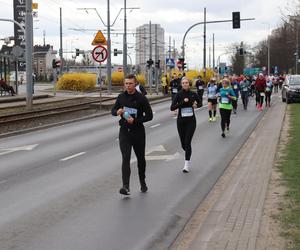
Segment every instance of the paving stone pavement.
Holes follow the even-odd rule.
[[[185,249],[194,250],[260,250],[256,243],[259,233],[261,220],[269,181],[274,161],[286,108],[286,104],[278,101],[279,97],[272,107],[268,109],[247,141],[236,156],[210,193],[195,212],[186,227],[170,249],[183,250]],[[266,246],[269,244],[260,244]]]
[[[252,250],[256,249],[256,242],[259,232],[260,224],[268,185],[272,168],[274,161],[276,150],[285,113],[286,105],[282,103],[278,102],[269,109],[259,123],[257,127],[232,163],[236,165],[237,168],[229,184],[224,190],[204,221],[195,239],[190,248],[192,250],[212,249],[233,250]]]

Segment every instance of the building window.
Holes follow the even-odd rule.
[[[40,60],[39,63],[42,64],[43,64],[43,60]]]

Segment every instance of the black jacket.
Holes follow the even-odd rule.
[[[129,95],[127,91],[125,91],[118,96],[114,105],[111,111],[111,112],[113,116],[117,116],[117,111],[121,108],[122,108],[129,112],[130,115],[134,118],[134,122],[133,124],[129,124],[123,117],[119,120],[119,125],[122,127],[128,128],[132,129],[140,127],[143,127],[143,123],[149,121],[153,119],[153,115],[151,107],[146,97],[144,96],[140,93],[136,91],[134,94],[130,94]]]
[[[186,91],[182,89],[178,93],[175,97],[170,108],[172,112],[173,111],[177,109],[179,109],[178,116],[178,118],[183,118],[182,116],[181,111],[184,108],[192,108],[193,114],[192,118],[196,117],[194,115],[193,104],[196,100],[197,104],[197,108],[201,106],[201,101],[197,93],[190,91]],[[186,98],[188,98],[188,102],[184,102],[185,97]],[[185,118],[189,118],[187,117],[183,117]]]

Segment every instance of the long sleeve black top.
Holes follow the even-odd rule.
[[[191,118],[195,118],[194,110],[193,105],[196,100],[197,104],[197,108],[201,106],[201,101],[198,95],[198,94],[195,93],[189,90],[188,91],[181,89],[175,97],[173,101],[170,109],[173,111],[177,109],[179,110],[178,115],[178,119],[184,118],[182,119]],[[183,101],[186,97],[188,100],[188,102]]]
[[[129,124],[126,119],[122,116],[120,120],[119,121],[119,125],[126,128],[133,129],[139,127],[143,127],[143,123],[149,121],[153,119],[153,115],[152,110],[147,98],[140,93],[136,91],[134,94],[130,94],[126,91],[125,91],[118,96],[114,105],[111,111],[111,112],[113,116],[117,116],[117,111],[121,108],[126,110],[130,115],[130,116],[134,118],[134,122],[133,124]]]

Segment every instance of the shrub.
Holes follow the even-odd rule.
[[[122,86],[123,84],[124,78],[124,74],[125,73],[116,71],[112,73],[112,85],[115,86]],[[106,82],[107,84],[107,79]]]
[[[84,91],[95,88],[96,84],[96,79],[97,75],[92,73],[66,73],[61,77],[60,77],[57,83],[57,89],[60,90],[67,90]]]
[[[143,74],[139,74],[136,76],[137,80],[140,84],[145,86],[146,82],[145,77]]]

